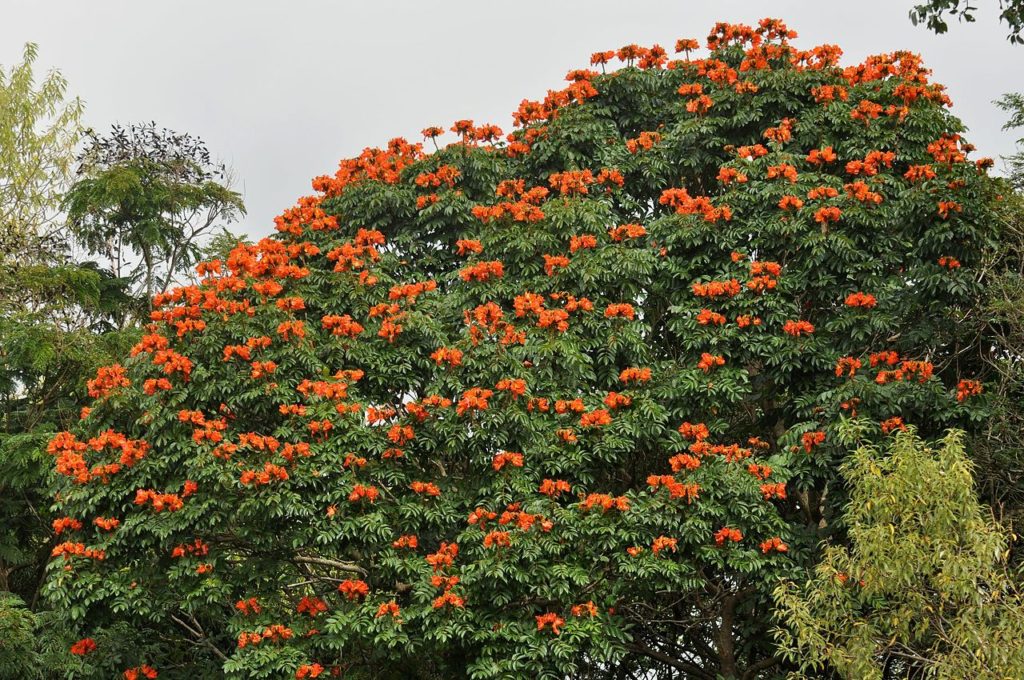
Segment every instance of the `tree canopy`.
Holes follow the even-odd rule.
[[[130,279],[148,298],[178,282],[177,276],[194,266],[205,239],[246,212],[240,196],[230,188],[226,166],[213,161],[204,143],[196,137],[158,128],[152,123],[127,127],[114,126],[106,137],[89,131],[87,144],[79,156],[78,178],[63,201],[73,233],[91,254],[104,256],[118,276]]]
[[[156,295],[146,334],[120,362],[97,371],[80,423],[51,439],[58,533],[45,594],[81,630],[73,654],[81,677],[141,676],[157,667],[161,677],[605,677],[767,678],[787,671],[770,635],[774,588],[817,562],[822,538],[845,535],[838,516],[849,500],[847,419],[864,420],[863,442],[879,441],[913,424],[929,438],[952,426],[975,429],[988,412],[985,360],[993,345],[966,322],[985,293],[981,263],[998,236],[990,206],[999,187],[985,175],[990,159],[973,161],[947,97],[915,55],[897,51],[843,67],[836,45],[799,49],[782,21],[766,19],[756,27],[716,24],[700,57],[697,40],[680,39],[673,59],[664,48],[630,45],[592,55],[590,68],[571,70],[565,87],[517,108],[513,133],[461,119],[451,127],[456,141],[441,146],[442,127],[424,129],[435,150],[399,138],[347,160],[276,220],[278,234],[197,266],[201,282]]]
[[[870,445],[860,448],[843,464],[842,474],[853,492],[844,519],[849,527],[850,547],[836,545],[828,547],[811,580],[781,587],[777,593],[790,628],[781,633],[791,657],[804,669],[824,670],[827,662],[847,677],[865,678],[904,677],[927,673],[930,677],[998,680],[1024,675],[1024,600],[1007,566],[1008,532],[993,521],[989,508],[980,506],[975,496],[973,466],[964,449],[962,433],[952,432],[933,451],[909,431],[897,433],[884,449]]]

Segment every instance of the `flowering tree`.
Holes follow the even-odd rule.
[[[53,439],[61,545],[55,547],[47,595],[81,624],[82,675],[105,665],[143,678],[143,667],[176,677],[226,673],[240,677],[630,677],[759,678],[782,671],[770,633],[771,588],[813,563],[847,491],[837,469],[848,453],[839,425],[854,415],[875,424],[867,436],[881,438],[912,422],[926,435],[985,415],[976,338],[957,329],[982,287],[973,266],[988,242],[986,160],[971,163],[942,89],[911,53],[881,55],[844,69],[837,46],[800,50],[781,21],[765,19],[757,28],[718,24],[699,58],[695,40],[679,40],[676,60],[658,46],[596,53],[590,70],[571,70],[566,88],[520,105],[507,138],[497,126],[457,121],[454,144],[438,145],[441,127],[423,130],[434,152],[399,138],[347,161],[277,220],[278,235],[199,266],[202,283],[156,296],[149,332],[122,363],[100,371],[87,387],[95,400],[77,428]],[[160,644],[125,646],[105,627],[123,621],[159,633]]]

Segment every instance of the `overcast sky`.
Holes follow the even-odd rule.
[[[799,33],[798,47],[834,42],[844,49],[843,64],[857,63],[869,54],[905,49],[922,54],[936,81],[944,83],[980,154],[996,157],[1012,151],[1017,134],[1000,130],[1006,116],[991,103],[1004,92],[1024,90],[1024,46],[1010,46],[996,17],[995,0],[984,0],[976,24],[952,24],[949,33],[940,37],[910,23],[907,14],[916,0],[676,0],[672,3],[643,0],[515,0],[369,0],[162,0],[0,0],[0,65],[18,62],[25,41],[39,43],[41,67],[61,69],[86,106],[86,125],[105,130],[112,123],[149,121],[203,138],[213,154],[232,166],[249,212],[243,224],[232,228],[259,237],[272,231],[273,217],[310,192],[310,178],[335,171],[338,160],[401,135],[418,142],[421,128],[467,118],[511,128],[511,113],[523,98],[540,99],[549,88],[561,88],[567,70],[588,65],[590,53],[633,43],[671,47],[680,36],[703,39],[717,20],[752,23],[765,16],[780,17]]]

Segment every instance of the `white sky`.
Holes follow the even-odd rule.
[[[311,177],[333,173],[339,160],[400,135],[419,142],[419,129],[467,118],[511,128],[511,113],[523,98],[540,99],[549,88],[562,88],[567,70],[588,65],[590,53],[633,43],[671,47],[680,36],[703,40],[716,20],[751,24],[764,16],[779,17],[799,32],[798,47],[834,42],[844,48],[843,64],[856,63],[869,54],[905,49],[922,54],[936,81],[944,83],[981,156],[1007,154],[1024,131],[1001,132],[1005,116],[991,102],[1005,92],[1024,90],[1024,46],[1011,46],[996,15],[994,0],[986,0],[975,24],[953,24],[942,37],[909,23],[908,11],[917,0],[586,0],[518,0],[512,3],[483,0],[287,0],[0,0],[0,65],[18,62],[25,41],[38,42],[40,67],[60,69],[86,104],[86,124],[103,131],[112,123],[150,122],[201,137],[214,155],[232,166],[250,215],[231,229],[259,237],[272,231],[272,218],[310,190]]]

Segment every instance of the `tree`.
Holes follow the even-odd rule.
[[[927,28],[938,34],[944,33],[949,29],[945,19],[947,14],[954,16],[960,21],[971,23],[975,21],[974,13],[977,8],[971,4],[971,0],[930,0],[914,6],[910,13],[911,20],[914,25],[925,24]],[[1024,44],[1024,2],[1020,0],[999,0],[1000,19],[1010,30],[1008,40],[1014,44]]]
[[[971,462],[964,449],[962,433],[952,432],[932,450],[910,430],[897,433],[884,448],[870,444],[857,450],[843,465],[843,475],[852,492],[844,520],[848,527],[849,545],[829,545],[812,578],[800,583],[787,582],[776,591],[786,628],[779,632],[785,650],[802,670],[818,672],[831,666],[844,677],[856,679],[922,677],[997,680],[1024,675],[1024,599],[1006,566],[1008,534],[976,500]]]
[[[999,232],[1000,248],[991,250],[981,268],[987,272],[986,301],[980,314],[973,315],[978,334],[991,339],[993,348],[986,358],[992,369],[990,417],[986,419],[984,428],[968,440],[968,449],[976,466],[976,476],[982,499],[989,503],[1002,521],[1018,527],[1024,516],[1024,361],[1024,318],[1020,312],[1024,307],[1024,194],[1024,154],[1019,147],[1017,152],[1004,157],[1006,175],[994,206],[995,225]],[[1011,115],[1005,129],[1024,126],[1024,102],[1019,95],[1006,95],[997,103]],[[1024,559],[1019,542],[1013,546],[1013,564],[1021,564]]]
[[[73,231],[90,253],[104,256],[118,277],[127,277],[139,284],[147,298],[179,281],[175,278],[193,267],[203,241],[218,228],[246,213],[240,196],[228,187],[229,179],[225,166],[212,162],[208,151],[202,141],[190,135],[157,128],[151,123],[124,128],[115,125],[109,135],[102,136],[90,131],[88,144],[79,157],[78,180],[66,197],[65,205]]]
[[[60,200],[72,173],[75,147],[81,136],[80,120],[83,105],[79,99],[66,100],[67,82],[59,72],[50,72],[38,87],[33,72],[38,49],[34,43],[26,43],[22,62],[7,71],[0,68],[0,275],[6,277],[15,263],[30,254],[34,258],[54,247],[48,237],[58,215]]]
[[[506,142],[497,126],[456,121],[458,140],[431,153],[401,138],[348,160],[277,220],[279,234],[199,266],[201,282],[155,296],[148,332],[123,361],[99,371],[89,387],[96,401],[79,424],[51,440],[62,535],[50,568],[46,596],[80,629],[83,677],[152,663],[164,677],[314,677],[337,670],[348,677],[769,678],[788,670],[770,635],[773,585],[814,565],[822,539],[840,531],[849,489],[838,471],[849,453],[840,425],[852,417],[870,420],[869,440],[914,423],[928,437],[955,425],[974,430],[986,415],[987,340],[962,323],[982,305],[985,277],[976,269],[997,240],[990,205],[997,188],[975,161],[943,94],[914,55],[899,51],[844,68],[833,45],[799,51],[781,21],[765,19],[757,28],[719,24],[708,38],[709,56],[691,59],[697,41],[680,40],[674,61],[659,47],[630,46],[593,55],[594,70],[571,70],[567,87],[520,106]],[[121,641],[108,627],[130,623],[140,637]]]

